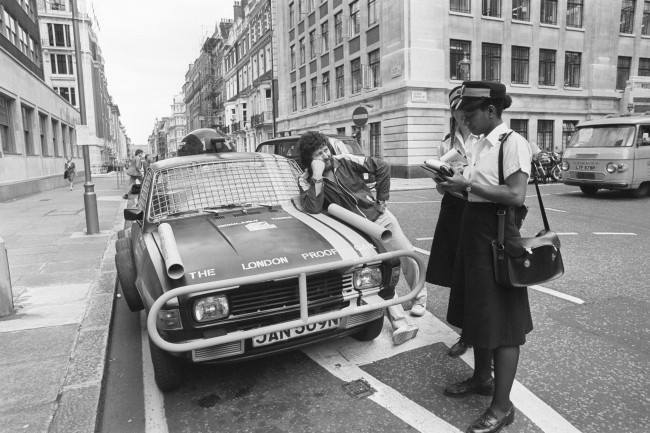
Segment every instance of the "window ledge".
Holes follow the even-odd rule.
[[[531,21],[520,20],[512,19],[512,23],[514,24],[518,24],[530,26],[534,25],[530,22]]]
[[[533,87],[529,84],[519,83],[511,83],[510,86],[513,87],[526,88],[530,88]]]
[[[460,16],[458,17],[474,18],[474,16],[470,13],[459,12],[450,10],[449,13],[449,15]]]
[[[620,38],[621,37],[630,38],[635,38],[635,35],[634,34],[624,33],[619,33]]]
[[[505,22],[503,21],[505,20],[501,17],[497,17],[481,15],[481,19],[489,21]]]
[[[367,32],[374,29],[375,28],[379,26],[379,22],[378,21],[374,23],[369,26],[366,30],[366,32]]]
[[[540,84],[539,83],[538,88],[542,89],[555,90],[559,89],[554,85],[544,85]]]
[[[568,31],[582,32],[583,33],[585,32],[585,28],[581,27],[575,27],[567,26],[566,29]]]
[[[575,87],[563,86],[562,90],[573,91],[584,91],[584,88],[580,87]]]
[[[540,27],[550,28],[554,29],[558,29],[559,31],[559,26],[557,24],[541,23],[540,22]]]
[[[644,39],[650,39],[650,34],[648,35],[641,35],[641,38]]]

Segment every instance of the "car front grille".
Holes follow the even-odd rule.
[[[228,293],[231,316],[242,316],[279,309],[297,308],[299,304],[299,291],[297,278],[266,282],[258,284],[243,286]],[[339,305],[343,300],[344,293],[353,291],[351,274],[342,275],[335,272],[307,276],[307,295],[309,307],[322,307],[328,305]]]

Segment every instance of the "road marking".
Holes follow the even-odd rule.
[[[422,237],[420,238],[416,238],[417,241],[424,241],[431,240],[434,238],[432,237]]]
[[[556,232],[557,235],[578,235],[578,233],[576,232]]]
[[[140,316],[141,322],[142,351],[143,367],[143,388],[145,416],[145,433],[168,433],[168,427],[166,421],[164,403],[164,397],[162,393],[158,388],[155,382],[153,369],[149,347],[149,343],[148,334],[146,328],[146,312],[142,311]]]
[[[594,235],[612,235],[631,236],[637,236],[637,234],[636,233],[626,232],[593,232]]]
[[[567,211],[553,208],[545,207],[546,210],[558,212],[565,213],[567,213]]]
[[[385,325],[380,336],[371,342],[360,342],[350,338],[334,340],[302,349],[308,356],[335,376],[345,381],[356,380],[363,376],[378,392],[368,397],[422,433],[447,432],[460,432],[456,428],[413,401],[407,398],[361,369],[358,365],[369,364],[411,350],[441,342],[450,347],[457,341],[458,335],[453,329],[427,311],[424,317],[416,320],[420,328],[416,338],[398,346],[392,344],[390,324]],[[550,433],[581,433],[551,407],[515,379],[511,394],[511,399],[516,408],[538,426],[542,431]],[[473,353],[470,349],[460,358],[473,369]]]
[[[585,301],[579,298],[551,289],[542,286],[536,285],[532,285],[528,287],[534,290],[548,294],[577,304],[584,304]]]
[[[421,201],[390,201],[387,203],[392,204],[415,204],[434,203],[439,203],[442,201],[440,200],[423,200]]]
[[[428,256],[430,255],[430,252],[420,248],[414,247],[414,249],[415,251]]]

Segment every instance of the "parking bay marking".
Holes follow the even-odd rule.
[[[458,340],[458,334],[443,322],[427,311],[425,316],[417,321],[420,327],[416,338],[396,347],[392,343],[390,325],[385,325],[380,336],[371,342],[362,343],[350,338],[332,341],[304,348],[303,352],[333,375],[344,381],[349,381],[364,378],[377,392],[368,397],[419,431],[424,433],[435,432],[460,432],[456,428],[421,406],[380,381],[357,366],[371,363],[411,350],[441,342],[450,347]],[[550,433],[581,433],[577,429],[552,408],[515,379],[511,394],[511,399],[518,410],[525,415],[543,431]],[[460,358],[473,369],[473,356],[471,349]]]
[[[143,386],[145,419],[145,433],[168,433],[168,428],[165,415],[164,401],[164,397],[162,393],[158,388],[155,382],[152,362],[148,344],[150,344],[146,327],[146,311],[141,312],[141,332],[142,340],[141,344],[143,372]]]

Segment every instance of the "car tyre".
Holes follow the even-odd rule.
[[[181,385],[183,378],[181,360],[158,347],[149,339],[149,346],[154,373],[155,381],[159,389],[163,392],[173,391]]]
[[[631,195],[635,198],[639,198],[644,197],[650,194],[650,183],[646,182],[641,184],[638,188],[631,191]]]
[[[591,196],[597,195],[596,194],[598,190],[598,187],[594,186],[590,186],[586,185],[588,186],[580,186],[580,190],[586,195]]]
[[[363,329],[352,335],[352,337],[360,341],[370,341],[376,339],[381,333],[383,328],[384,318],[383,314],[382,316],[365,325]]]
[[[120,284],[121,290],[128,307],[132,312],[141,311],[144,307],[142,300],[138,292],[135,284],[136,276],[137,276],[134,264],[132,251],[129,243],[128,248],[118,249],[115,256],[115,260],[117,272],[117,277]],[[128,239],[120,239],[117,241],[126,240]]]
[[[116,252],[118,252],[124,250],[128,250],[129,252],[132,250],[130,238],[122,237],[124,238],[118,238],[115,242]]]

